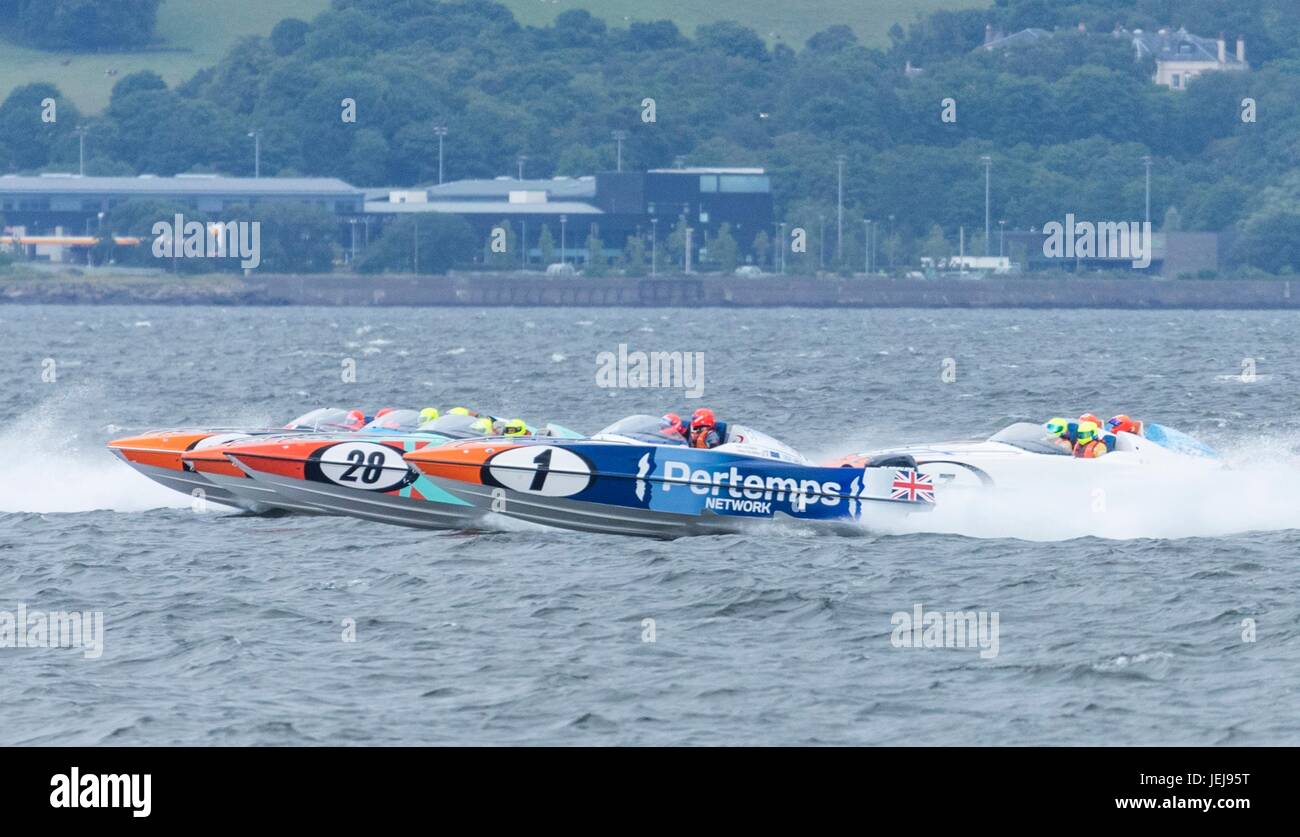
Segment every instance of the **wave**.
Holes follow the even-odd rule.
[[[69,389],[14,419],[0,433],[0,513],[63,513],[105,510],[132,512],[151,509],[188,507],[189,498],[153,482],[119,461],[106,449],[98,434],[87,434],[71,429],[80,404],[85,403],[83,390]]]

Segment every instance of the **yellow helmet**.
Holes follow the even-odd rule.
[[[506,421],[504,427],[504,434],[508,436],[514,436],[525,435],[530,431],[523,419],[515,418]]]
[[[1078,423],[1077,438],[1078,442],[1085,443],[1097,440],[1100,436],[1100,427],[1096,422],[1090,421],[1082,421]]]
[[[426,423],[438,419],[440,415],[439,412],[436,408],[428,407],[421,410],[419,414],[420,423]]]
[[[1061,417],[1056,417],[1049,420],[1045,426],[1046,431],[1052,436],[1057,437],[1061,437],[1065,435],[1068,429],[1068,420]]]
[[[455,407],[448,411],[448,415],[453,415],[470,416],[471,412],[467,408],[461,407]]]
[[[493,421],[489,418],[485,417],[477,420],[471,426],[471,430],[486,435],[492,435],[494,431]]]

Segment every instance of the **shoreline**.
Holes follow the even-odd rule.
[[[179,277],[168,275],[86,275],[0,275],[0,304],[309,306],[484,307],[973,308],[1077,308],[1153,310],[1280,310],[1300,308],[1300,277],[1240,280],[1228,279],[1166,280],[1162,279],[1062,278],[909,279],[852,277],[676,275],[654,277],[551,277],[538,274],[455,273],[444,276],[378,275],[226,275]]]

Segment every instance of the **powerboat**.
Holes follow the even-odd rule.
[[[1086,476],[1135,472],[1164,466],[1221,469],[1226,467],[1215,451],[1185,433],[1160,424],[1146,423],[1143,435],[1121,432],[1108,436],[1109,453],[1094,459],[1075,458],[1066,444],[1049,434],[1043,425],[1019,421],[983,440],[960,441],[897,447],[846,456],[826,463],[833,466],[860,468],[883,462],[901,463],[930,479],[940,496],[952,489],[978,489],[999,486],[1024,487],[1056,479],[1073,480]]]
[[[116,456],[139,473],[173,490],[235,507],[241,507],[241,499],[215,484],[205,475],[196,471],[185,459],[185,454],[252,438],[323,431],[346,432],[350,429],[350,411],[337,408],[318,408],[290,421],[284,427],[232,428],[188,428],[155,430],[136,436],[113,440],[107,443],[109,450]]]
[[[423,423],[415,410],[398,410],[375,420],[356,433],[311,434],[245,439],[186,453],[183,458],[195,471],[238,499],[243,507],[261,512],[277,510],[346,516],[412,527],[441,529],[469,527],[481,516],[477,509],[430,483],[403,460],[405,454],[454,440],[479,438],[492,433],[493,420],[488,417],[451,414]],[[578,437],[572,430],[549,424],[542,434]]]
[[[911,464],[886,460],[852,468],[816,466],[787,445],[759,431],[735,424],[722,429],[723,443],[711,449],[692,448],[659,417],[638,414],[624,419],[585,439],[495,438],[427,446],[406,453],[404,459],[431,485],[483,514],[494,512],[510,518],[572,530],[666,538],[743,530],[756,522],[791,521],[831,525],[839,529],[859,531],[877,515],[896,515],[928,510],[934,503],[933,484]]]

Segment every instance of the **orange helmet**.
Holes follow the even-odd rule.
[[[394,408],[390,407],[382,408],[375,413],[374,418],[378,419],[394,411]]]
[[[347,415],[344,422],[344,426],[350,429],[358,429],[365,425],[366,421],[363,411],[359,409],[352,409]]]
[[[694,413],[692,417],[691,424],[691,428],[702,427],[712,428],[716,427],[716,423],[713,411],[708,408],[699,408]]]
[[[1079,423],[1088,422],[1092,422],[1101,427],[1103,424],[1102,420],[1097,416],[1091,413],[1085,413],[1079,416]]]
[[[685,435],[687,430],[679,414],[669,412],[662,417],[662,421],[666,424],[666,429],[674,433]]]
[[[1135,433],[1139,432],[1139,424],[1123,413],[1110,418],[1106,424],[1112,433],[1124,432]]]

